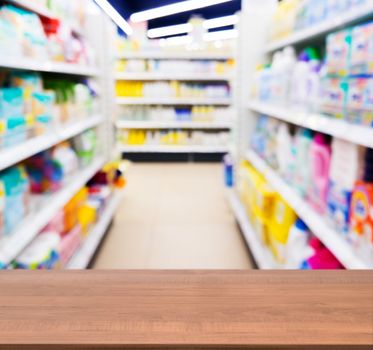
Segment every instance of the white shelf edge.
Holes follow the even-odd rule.
[[[86,240],[70,260],[67,264],[65,268],[71,270],[77,270],[86,269],[89,265],[101,242],[111,222],[120,203],[123,196],[123,191],[117,190],[113,195],[103,213],[96,224],[90,231]]]
[[[94,67],[90,67],[69,63],[58,62],[46,61],[39,60],[26,57],[0,57],[0,67],[10,69],[25,70],[38,72],[53,73],[84,76],[99,76],[99,70]]]
[[[118,97],[117,100],[117,105],[215,105],[220,106],[230,105],[232,102],[230,98],[186,98],[122,98]]]
[[[6,148],[0,152],[0,171],[5,169],[22,161],[42,151],[50,148],[59,143],[75,136],[99,124],[102,120],[101,116],[95,116],[73,124],[61,126],[61,130],[34,138],[32,138],[16,146],[12,147]]]
[[[228,198],[231,208],[238,223],[241,229],[248,246],[257,264],[260,269],[280,269],[280,268],[273,258],[268,248],[263,245],[254,229],[251,224],[249,220],[246,212],[237,194],[231,189],[228,193]]]
[[[352,143],[371,148],[373,148],[373,128],[366,126],[352,124],[345,121],[336,119],[320,114],[293,111],[290,109],[279,106],[275,106],[259,102],[253,101],[248,103],[248,108],[254,111],[303,127],[316,131],[321,132]]]
[[[228,53],[226,54],[210,52],[152,52],[148,52],[129,52],[122,54],[117,55],[117,59],[149,59],[160,60],[164,59],[187,60],[228,60],[235,59],[234,55]]]
[[[41,205],[38,210],[28,215],[14,232],[9,236],[0,239],[0,264],[9,264],[12,260],[16,258],[50,221],[57,213],[101,168],[104,164],[104,157],[99,157],[94,160],[92,164],[72,176],[67,182],[61,190],[53,194],[41,197]]]
[[[209,153],[225,153],[229,151],[228,147],[222,146],[179,146],[175,145],[175,146],[154,145],[132,146],[125,146],[119,145],[118,149],[122,153],[204,153],[208,154]]]
[[[274,42],[269,44],[266,48],[266,52],[269,53],[287,46],[296,44],[327,34],[345,26],[368,18],[373,15],[373,3],[363,5],[353,10],[348,11],[343,14],[336,16],[333,19],[329,19],[324,22],[302,30],[298,31],[288,37]]]
[[[116,127],[120,129],[213,129],[231,129],[232,125],[229,123],[220,123],[222,124],[211,122],[166,122],[136,121],[116,121]]]
[[[369,269],[373,267],[363,261],[354,253],[352,248],[344,238],[326,222],[326,220],[313,210],[309,204],[295,191],[263,160],[253,151],[249,150],[246,155],[247,160],[260,172],[264,175],[267,180],[271,185],[289,204],[296,212],[301,219],[308,225],[310,229],[325,245],[347,269]]]
[[[228,81],[232,80],[233,74],[222,74],[214,73],[216,74],[206,73],[182,74],[158,73],[149,72],[137,73],[121,73],[117,72],[115,75],[115,79],[119,81],[161,81],[159,80],[168,81]]]

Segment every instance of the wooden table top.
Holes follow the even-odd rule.
[[[111,271],[59,272],[27,272],[11,271],[0,273],[0,349],[10,349],[13,344],[15,349],[103,349],[114,348],[121,349],[148,348],[217,349],[225,346],[237,349],[279,348],[288,349],[310,349],[373,348],[373,271],[359,272],[286,272],[272,271]]]

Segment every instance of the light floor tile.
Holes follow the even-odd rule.
[[[116,215],[115,220],[96,260],[94,268],[99,269],[250,269],[251,264],[248,252],[229,207],[225,194],[221,165],[211,164],[191,164],[134,164],[129,173],[125,195]]]

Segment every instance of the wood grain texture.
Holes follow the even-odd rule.
[[[373,271],[339,272],[211,271],[118,271],[52,272],[24,272],[12,271],[0,273],[0,349],[100,349],[115,348],[120,349],[151,348],[216,349],[226,347],[240,349],[257,349],[261,348],[290,349],[373,348]]]

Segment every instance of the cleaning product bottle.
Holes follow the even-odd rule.
[[[325,213],[326,209],[327,198],[329,179],[329,171],[331,159],[331,147],[326,135],[318,133],[315,136],[311,144],[310,153],[311,180],[311,184],[308,195],[309,201],[314,208],[316,210],[320,213]]]
[[[280,63],[278,79],[280,88],[279,89],[279,96],[278,100],[280,104],[288,105],[290,98],[291,77],[293,73],[297,60],[296,59],[296,55],[294,47],[286,47],[283,51]]]
[[[304,50],[298,57],[298,61],[295,65],[293,73],[291,80],[291,87],[290,102],[293,109],[300,110],[304,110],[308,96],[307,95],[307,85],[306,81],[309,74],[310,68],[308,63],[309,59],[307,54]]]
[[[309,245],[309,241],[311,233],[309,229],[305,223],[301,219],[297,219],[297,220],[290,230],[288,239],[286,247],[286,259],[285,268],[290,269],[299,269],[305,261],[306,261],[313,255],[314,251]]]
[[[295,138],[295,170],[294,183],[295,187],[301,195],[302,197],[306,197],[310,184],[311,177],[310,162],[310,149],[313,138],[312,130],[301,128],[297,132]]]
[[[277,161],[279,169],[280,174],[283,176],[286,181],[291,181],[292,175],[292,171],[294,167],[295,162],[294,155],[293,151],[294,151],[293,139],[289,129],[289,125],[285,123],[281,123],[278,130],[277,139]]]

